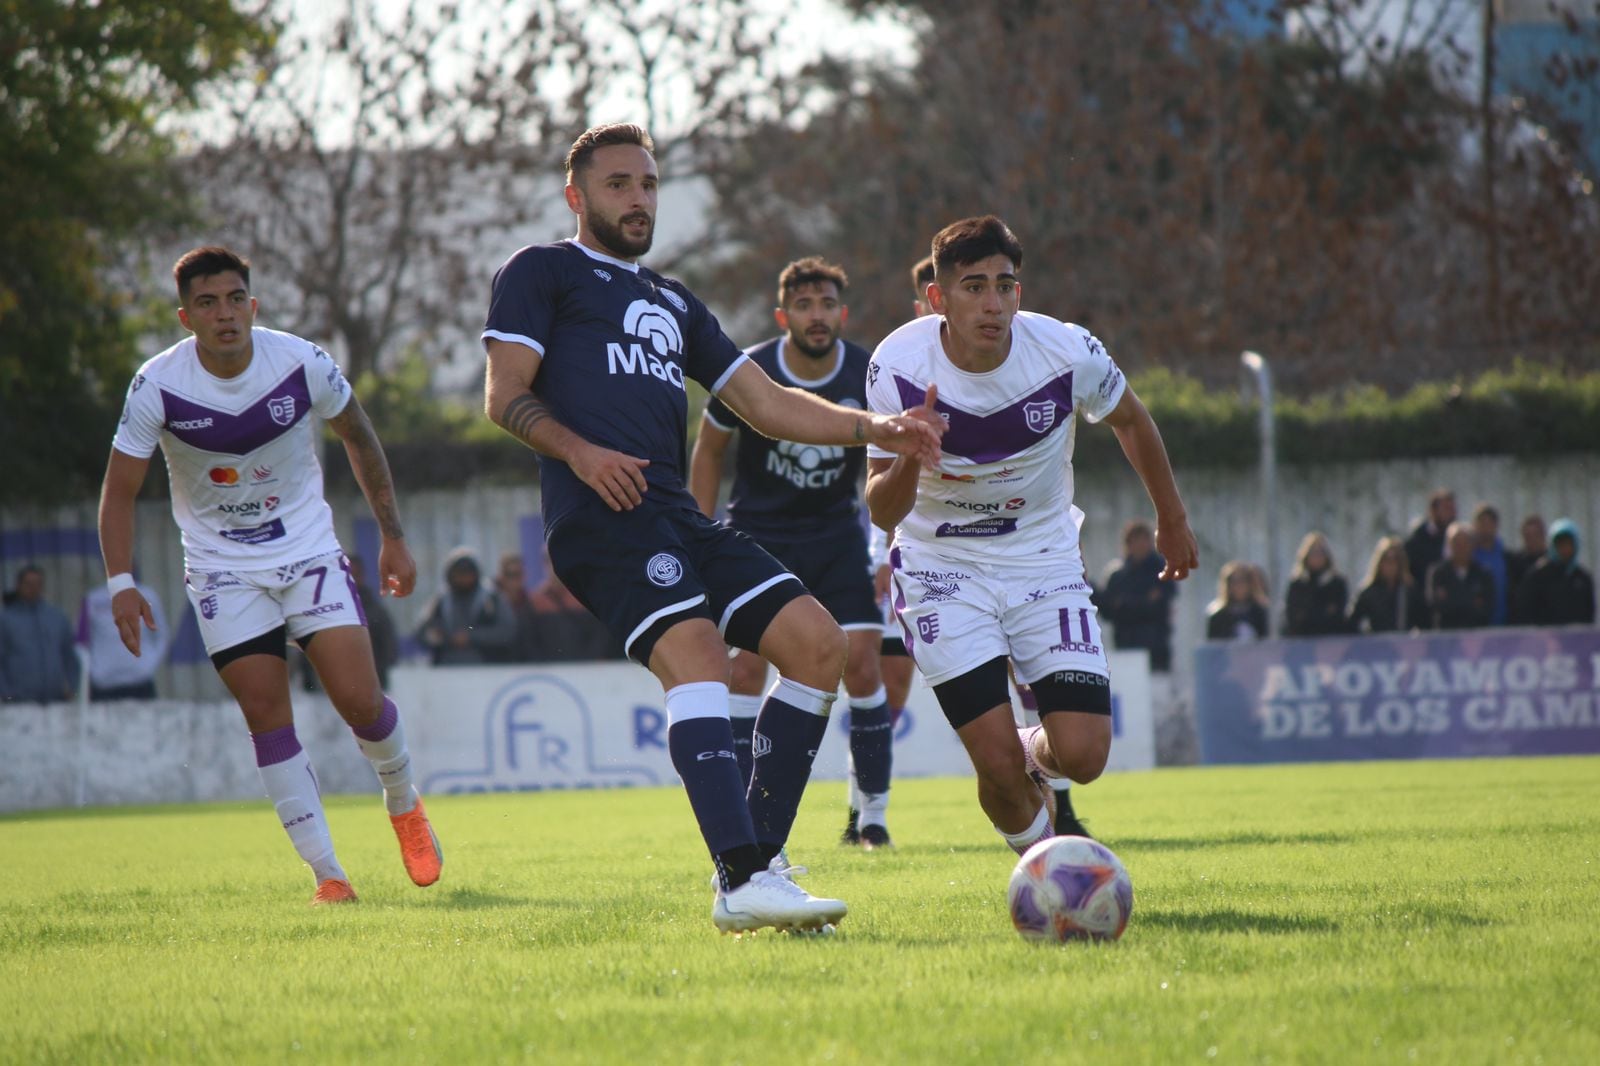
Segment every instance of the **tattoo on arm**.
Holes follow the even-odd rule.
[[[858,442],[864,442],[866,438],[863,418],[858,416],[855,420],[854,427],[854,439]]]
[[[375,432],[365,413],[352,397],[346,411],[334,420],[344,431],[345,441],[354,472],[385,539],[401,539],[404,535],[398,509],[397,496],[387,459]]]
[[[505,430],[531,446],[536,447],[531,435],[539,423],[551,417],[550,409],[529,391],[518,395],[508,402],[501,415],[500,424]]]

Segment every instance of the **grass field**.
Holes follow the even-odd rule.
[[[311,883],[263,803],[19,816],[0,821],[5,870],[0,919],[0,1057],[9,1062],[139,1060],[248,1061],[983,1062],[1600,1062],[1600,759],[1549,759],[1166,771],[1110,777],[1079,793],[1078,808],[1132,870],[1137,906],[1125,938],[1115,945],[1030,946],[1010,931],[1003,893],[1012,858],[978,813],[966,780],[901,782],[890,817],[900,848],[866,855],[835,846],[843,786],[819,783],[808,798],[791,848],[815,890],[847,898],[853,910],[834,938],[720,937],[709,922],[708,866],[679,790],[441,798],[429,803],[447,852],[444,881],[427,891],[409,886],[377,799],[332,800],[334,836],[363,902],[353,908],[308,909]]]

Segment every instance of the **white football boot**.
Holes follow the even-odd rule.
[[[734,890],[716,892],[712,915],[714,923],[721,932],[743,932],[763,928],[816,930],[842,919],[847,913],[847,905],[841,900],[814,897],[792,880],[793,867],[784,866],[782,873],[773,872],[773,868],[756,873],[749,881]]]

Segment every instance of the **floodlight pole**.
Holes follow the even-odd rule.
[[[1261,491],[1265,522],[1266,556],[1264,563],[1269,586],[1275,598],[1281,596],[1283,591],[1276,583],[1282,575],[1279,539],[1275,419],[1270,368],[1263,356],[1252,350],[1241,353],[1241,362],[1254,378],[1260,398],[1259,432]]]

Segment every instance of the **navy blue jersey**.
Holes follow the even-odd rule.
[[[562,424],[592,443],[651,461],[644,473],[648,483],[647,502],[696,506],[684,481],[687,410],[686,375],[716,393],[745,359],[738,346],[723,333],[715,316],[682,284],[635,264],[602,255],[572,240],[520,249],[496,272],[483,338],[526,344],[543,356],[532,390]],[[545,526],[550,529],[575,508],[597,498],[563,462],[540,455]]]
[[[706,417],[726,431],[740,430],[736,448],[736,472],[728,507],[730,525],[763,541],[797,541],[832,532],[859,522],[859,483],[866,457],[865,448],[802,444],[773,440],[748,427],[726,404],[713,397],[706,406]],[[803,388],[844,407],[866,409],[866,369],[872,353],[856,345],[841,340],[833,374],[815,382],[792,377],[782,361],[786,340],[780,337],[744,353],[774,380],[782,384]]]

